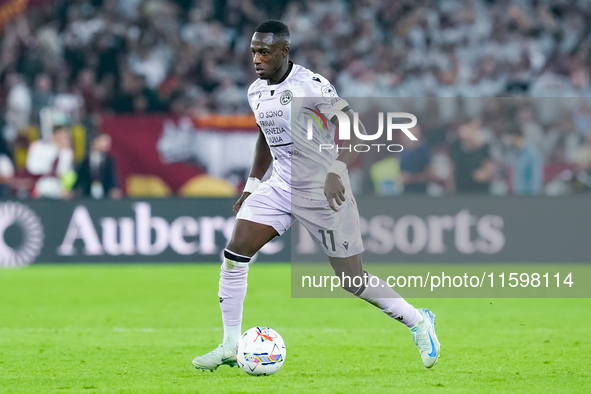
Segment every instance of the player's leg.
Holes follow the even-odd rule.
[[[237,219],[232,237],[227,247],[224,251],[224,260],[221,269],[218,293],[224,330],[223,343],[235,346],[242,332],[241,328],[243,305],[247,289],[247,279],[250,260],[264,245],[280,234],[272,226],[241,219]]]
[[[410,328],[414,327],[421,319],[419,311],[405,300],[382,279],[375,276],[363,269],[361,254],[357,254],[349,257],[338,257],[328,256],[331,265],[335,272],[335,275],[345,279],[342,286],[345,290],[379,308],[379,309],[390,317],[401,322]]]
[[[382,280],[364,271],[361,256],[363,249],[357,208],[354,197],[350,195],[337,212],[331,210],[325,201],[300,201],[292,198],[294,216],[299,220],[319,246],[324,250],[336,275],[342,279],[341,286],[347,291],[363,299],[376,306],[391,317],[410,327],[414,326],[420,319],[420,313]],[[376,287],[366,286],[369,282],[366,276],[372,279],[371,283],[379,283]],[[316,208],[314,204],[320,204]]]
[[[352,278],[343,282],[343,288],[347,291],[377,307],[388,316],[406,325],[411,331],[415,345],[418,347],[423,363],[429,369],[437,363],[440,353],[440,345],[435,330],[435,315],[428,309],[417,309],[409,303],[391,288],[387,284],[384,280],[373,275],[363,269],[361,254],[343,258],[327,256],[338,278]]]
[[[361,237],[359,215],[354,197],[350,194],[338,212],[331,210],[325,200],[316,202],[309,200],[305,201],[292,198],[293,210],[294,215],[307,230],[319,246],[323,248],[337,277],[342,279],[341,286],[347,291],[367,301],[378,308],[389,316],[401,322],[409,327],[413,327],[421,318],[420,313],[382,280],[364,271],[361,255],[364,249]],[[366,286],[366,283],[376,284],[376,286]]]
[[[291,223],[291,216],[289,212],[289,198],[285,198],[282,193],[264,184],[244,202],[238,214],[233,233],[227,247],[224,251],[224,258],[222,263],[218,292],[222,317],[224,333],[222,343],[213,351],[194,359],[193,364],[196,368],[204,370],[214,370],[221,365],[235,365],[235,350],[236,344],[241,334],[241,328],[243,305],[246,294],[249,264],[252,256],[271,240],[288,229]]]
[[[241,328],[243,305],[246,294],[249,263],[253,255],[268,242],[278,235],[277,231],[271,226],[242,219],[237,219],[232,237],[227,247],[224,251],[224,258],[221,269],[218,293],[223,323],[223,341],[216,349],[193,360],[193,364],[197,369],[214,371],[219,365],[236,365],[235,351],[237,342],[241,334]]]
[[[240,255],[251,257],[255,254],[266,244],[279,235],[278,231],[272,226],[242,219],[237,219],[235,225],[231,239],[225,249]]]
[[[294,215],[304,226],[319,246],[323,248],[337,276],[342,279],[349,278],[342,281],[342,287],[347,291],[377,307],[388,316],[401,322],[411,329],[415,343],[418,347],[425,366],[430,367],[435,364],[439,355],[439,345],[434,330],[434,316],[431,312],[427,312],[415,308],[404,299],[381,279],[363,270],[361,255],[363,248],[359,223],[359,216],[354,196],[349,196],[337,213],[328,208],[322,210],[319,206],[326,206],[326,202],[319,202],[317,207],[312,201],[303,201],[295,200],[293,209]],[[431,347],[430,337],[433,341],[433,347]],[[307,208],[314,206],[315,210]]]

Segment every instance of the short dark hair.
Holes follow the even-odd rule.
[[[289,43],[290,39],[290,34],[287,25],[280,21],[276,20],[265,20],[256,27],[255,32],[262,33],[271,33],[274,35],[273,40],[275,42],[283,40]]]

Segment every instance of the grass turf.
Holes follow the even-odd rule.
[[[290,299],[290,266],[259,263],[251,268],[243,328],[265,324],[279,331],[287,342],[287,358],[282,371],[270,377],[250,377],[237,368],[222,367],[213,373],[196,371],[191,364],[192,358],[216,347],[222,335],[217,295],[219,265],[116,265],[34,266],[17,270],[0,270],[0,392],[344,392],[491,392],[501,391],[590,392],[591,387],[589,326],[591,322],[589,299],[432,299],[414,300],[415,305],[430,307],[437,315],[437,332],[442,345],[442,359],[431,371],[424,368],[407,329],[361,301],[353,299]]]

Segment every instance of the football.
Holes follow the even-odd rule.
[[[281,336],[274,330],[268,327],[253,327],[242,334],[237,344],[236,355],[238,364],[242,370],[251,375],[259,376],[262,375],[271,375],[280,370],[284,363],[286,356],[286,346]]]

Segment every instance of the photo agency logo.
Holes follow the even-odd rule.
[[[334,150],[338,151],[345,150],[359,152],[367,152],[371,150],[379,152],[384,151],[394,153],[401,152],[404,148],[402,144],[392,142],[395,131],[401,131],[409,139],[413,141],[418,141],[417,137],[409,130],[417,125],[417,120],[416,116],[410,113],[402,112],[378,112],[378,128],[376,132],[372,134],[367,134],[364,129],[360,130],[359,124],[359,114],[354,111],[353,122],[353,128],[349,117],[345,112],[339,111],[326,111],[324,115],[313,109],[308,107],[304,107],[308,112],[303,113],[308,116],[306,128],[308,140],[314,140],[314,129],[316,124],[319,131],[324,132],[329,130],[327,118],[337,117],[339,125],[338,132],[338,141],[351,141],[353,135],[363,143],[353,143],[346,146],[339,146],[336,144],[319,143],[319,152],[326,150]],[[384,140],[382,139],[385,132],[385,142],[379,142]],[[399,123],[400,120],[407,120],[407,122]]]

